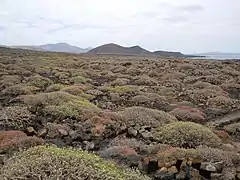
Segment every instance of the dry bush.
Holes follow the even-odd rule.
[[[179,64],[178,67],[179,69],[184,70],[195,70],[196,68],[197,67],[193,64],[187,63],[181,63],[183,64]]]
[[[1,88],[5,88],[9,86],[15,85],[21,83],[21,78],[19,76],[15,75],[5,75],[1,77],[0,84],[1,84],[0,86]]]
[[[55,92],[60,90],[66,86],[62,84],[54,84],[49,86],[48,86],[45,91],[48,92]]]
[[[175,88],[173,87],[160,86],[157,88],[157,92],[155,92],[161,96],[168,96],[172,97],[178,94],[177,93],[177,92]]]
[[[224,128],[229,134],[234,135],[240,135],[240,123],[235,123],[228,125],[224,126]]]
[[[163,96],[161,96],[155,93],[140,93],[142,94],[132,97],[131,102],[134,106],[138,106],[153,107],[157,109],[166,110],[169,106],[169,104],[167,98]]]
[[[32,86],[21,84],[15,84],[17,85],[10,86],[1,91],[2,94],[6,96],[13,96],[24,95],[28,95],[40,90],[38,87]]]
[[[220,149],[203,146],[202,147],[198,147],[197,150],[200,154],[202,158],[202,161],[215,163],[222,162],[224,163],[224,167],[231,167],[238,164],[236,163],[239,163],[240,157],[240,155],[234,152],[226,151]]]
[[[136,150],[140,149],[139,148],[147,146],[144,142],[138,140],[133,138],[119,137],[119,136],[117,137],[112,140],[111,141],[109,145],[108,146],[108,147],[121,146],[126,146],[130,148],[132,148]]]
[[[53,84],[53,83],[50,79],[43,77],[39,75],[34,75],[36,76],[32,76],[28,78],[27,79],[28,85],[35,86],[39,88],[44,89],[49,86]]]
[[[220,96],[216,96],[218,97],[210,98],[207,102],[207,103],[210,107],[219,108],[225,108],[227,109],[231,107],[234,103],[233,99],[229,98],[230,97]]]
[[[218,91],[213,89],[207,88],[203,88],[205,89],[188,90],[187,89],[187,94],[191,100],[191,102],[195,102],[196,104],[201,103],[202,103],[206,104],[208,99],[217,97],[218,96],[224,96],[228,97],[228,93],[224,91]]]
[[[203,124],[206,122],[206,115],[201,111],[195,108],[187,107],[180,107],[176,108],[170,112],[168,113],[176,117],[178,120],[183,121],[187,121]]]
[[[44,141],[40,138],[34,137],[29,137],[24,133],[20,131],[0,131],[0,150],[6,152],[6,151],[10,151],[15,150],[28,148],[39,145],[42,145]]]
[[[155,138],[162,143],[167,144],[169,144],[173,146],[182,147],[187,147],[194,148],[201,145],[204,145],[212,147],[218,147],[221,143],[221,139],[216,135],[209,129],[199,124],[194,123],[190,122],[173,122],[175,123],[168,124],[159,128],[158,129],[155,134]]]
[[[139,87],[138,86],[126,85],[124,86],[117,86],[111,87],[107,86],[109,87],[103,87],[99,89],[102,90],[100,89],[106,90],[110,92],[122,94],[127,93],[135,93],[139,91]]]
[[[126,71],[126,67],[119,65],[115,65],[117,66],[113,66],[110,68],[110,72],[111,71],[114,73],[124,73]]]
[[[130,166],[130,167],[134,165],[138,165],[138,163],[141,157],[140,157],[134,149],[126,146],[116,146],[114,147],[110,147],[103,150],[99,152],[100,156],[105,159],[109,159],[114,161],[118,163],[119,164]]]
[[[111,82],[110,85],[115,86],[122,86],[126,85],[131,81],[129,79],[121,78],[117,78],[117,79]]]
[[[233,76],[239,76],[240,75],[240,71],[238,71],[230,67],[224,67],[222,70],[223,73]]]
[[[54,76],[59,80],[65,80],[69,79],[70,75],[68,72],[58,72],[54,73]]]
[[[141,107],[131,107],[126,109],[122,112],[121,113],[126,120],[126,123],[131,126],[139,125],[142,126],[147,126],[152,128],[156,127],[169,123],[176,121],[178,120],[173,116],[172,116],[167,113],[163,111],[152,109]]]
[[[86,78],[82,76],[76,76],[74,77],[73,77],[69,79],[70,83],[77,84],[85,84],[92,81],[91,80],[91,79]]]
[[[8,106],[10,107],[5,107],[0,110],[0,129],[8,129],[21,130],[25,130],[25,128],[34,124],[35,124],[34,119],[35,116],[28,111],[27,108],[28,107],[14,106]]]
[[[133,84],[141,86],[141,85],[150,86],[154,86],[158,84],[156,80],[146,75],[142,75],[135,78],[137,79],[132,82]]]
[[[38,146],[40,147],[35,147],[16,155],[10,159],[6,162],[1,170],[0,178],[3,179],[15,180],[16,179],[34,179],[38,178],[48,180],[57,179],[62,180],[69,179],[77,179],[82,180],[86,179],[91,180],[103,179],[110,180],[112,179],[117,180],[133,180],[131,179],[140,180],[146,180],[151,179],[146,176],[142,175],[138,172],[132,170],[120,168],[115,164],[111,162],[106,161],[99,157],[93,154],[88,153],[84,151],[73,150],[69,149],[62,149],[54,147],[50,147]]]
[[[128,68],[125,72],[125,73],[130,75],[135,76],[139,75],[141,72],[142,71],[138,68],[135,67],[132,67]]]
[[[88,101],[88,100],[78,96],[75,96],[65,92],[53,92],[49,93],[40,93],[36,95],[27,95],[23,97],[23,100],[26,105],[33,111],[37,111],[42,113],[45,115],[50,115],[55,116],[61,119],[67,117],[72,117],[77,118],[83,109],[88,108],[98,108],[93,104]]]
[[[71,86],[67,86],[61,89],[60,91],[69,93],[69,94],[77,96],[90,100],[94,98],[95,96],[88,94],[86,94],[82,89],[84,88],[80,85],[73,85]]]
[[[161,78],[163,80],[168,80],[177,79],[175,80],[179,79],[183,79],[186,75],[186,74],[181,72],[175,71],[170,73],[164,74],[163,75]]]

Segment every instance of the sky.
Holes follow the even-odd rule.
[[[16,0],[0,0],[0,44],[9,45],[35,45],[64,42],[84,48],[89,47],[94,47],[108,43],[116,43],[123,46],[130,46],[139,45],[149,50],[165,50],[180,51],[186,53],[213,52],[217,51],[224,52],[236,52],[240,53],[240,0],[26,0],[22,1]]]

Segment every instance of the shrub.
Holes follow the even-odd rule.
[[[78,85],[73,85],[71,86],[66,86],[66,87],[61,89],[62,92],[66,92],[73,95],[85,98],[89,100],[93,99],[94,97],[93,95],[87,94],[84,92],[83,92],[82,88],[83,90],[82,86]]]
[[[5,88],[9,86],[10,86],[21,83],[21,78],[19,76],[15,75],[4,75],[3,77],[2,75],[0,82],[1,86],[0,87]]]
[[[168,124],[159,128],[158,129],[155,134],[155,138],[162,143],[164,143],[169,144],[173,146],[184,147],[189,147],[194,148],[201,145],[207,145],[205,146],[215,147],[220,146],[221,142],[220,138],[216,135],[209,129],[199,124],[194,123],[190,122],[173,122],[175,123]]]
[[[169,113],[177,118],[178,120],[183,121],[188,121],[202,124],[206,122],[206,115],[202,112],[199,110],[195,108],[187,107],[179,107],[177,108],[176,108],[170,112]]]
[[[21,95],[25,95],[32,94],[34,92],[39,90],[39,88],[34,86],[30,86],[22,84],[18,84],[16,85],[10,86],[4,89],[2,92],[3,95],[16,96]]]
[[[234,104],[234,103],[232,99],[228,97],[222,96],[216,96],[218,97],[210,98],[207,102],[207,104],[212,107],[217,108],[227,108],[232,107],[230,106]]]
[[[27,107],[15,106],[11,106],[9,107],[4,107],[4,108],[0,110],[0,129],[7,129],[24,130],[29,126],[30,126],[35,123],[33,120],[34,119],[34,115],[30,113],[27,109]]]
[[[62,180],[70,178],[71,179],[87,179],[92,180],[99,179],[104,179],[108,180],[112,179],[121,180],[133,180],[131,179],[140,180],[146,180],[151,179],[135,171],[127,169],[123,169],[119,167],[115,164],[111,162],[106,161],[96,155],[92,154],[82,151],[67,149],[63,149],[52,147],[39,146],[39,147],[30,148],[26,151],[24,151],[8,160],[4,165],[0,172],[2,172],[0,176],[1,179],[7,179],[11,180],[16,179],[33,179],[37,178],[46,179],[57,179]]]
[[[132,67],[128,68],[125,72],[125,73],[135,76],[140,74],[141,72],[141,70],[139,68]]]
[[[228,125],[224,126],[224,128],[229,134],[234,135],[240,135],[240,123],[235,123]]]
[[[68,118],[66,117],[72,118],[76,118],[76,119],[80,117],[82,110],[86,108],[98,108],[93,104],[91,103],[87,100],[81,99],[83,100],[65,102],[58,105],[49,105],[43,108],[42,110],[43,114],[48,115],[50,115],[58,118],[61,119]]]
[[[107,87],[106,90],[114,93],[133,93],[137,91],[138,91],[138,87],[129,85],[125,85],[127,86],[119,86],[111,87]]]
[[[43,77],[39,75],[34,75],[36,76],[32,76],[27,79],[28,83],[28,85],[35,86],[39,88],[44,89],[49,86],[53,84],[53,83],[50,79]]]
[[[65,87],[63,84],[52,84],[54,85],[50,85],[50,86],[46,88],[46,92],[55,92],[60,90]]]
[[[123,78],[117,78],[117,79],[111,82],[110,84],[113,86],[122,86],[127,85],[130,81],[130,80]]]
[[[91,79],[86,79],[85,77],[81,76],[76,76],[71,78],[70,77],[70,82],[74,84],[85,84],[91,81],[89,80]]]
[[[137,107],[132,107],[125,109],[122,113],[123,117],[126,119],[126,123],[131,126],[136,125],[144,126],[148,126],[152,128],[165,124],[173,122],[178,120],[173,116],[172,116],[167,113],[163,111],[152,109],[141,107],[139,107],[135,106]]]
[[[161,96],[171,96],[172,97],[176,95],[177,93],[176,89],[173,87],[159,86],[157,90],[157,94],[159,94]]]
[[[133,83],[133,84],[140,85],[152,86],[157,85],[157,81],[154,79],[146,75],[144,75],[137,77],[137,78]]]
[[[88,100],[81,97],[72,95],[68,93],[59,91],[59,92],[44,93],[40,93],[36,95],[28,95],[23,98],[24,102],[31,110],[36,111],[42,112],[46,115],[51,115],[56,116],[60,118],[69,117],[74,117],[78,116],[82,109],[87,108],[98,108],[93,104],[88,101]]]
[[[0,131],[0,150],[6,152],[14,150],[29,148],[35,146],[43,144],[43,140],[39,138],[35,137],[29,137],[24,133],[20,131]]]

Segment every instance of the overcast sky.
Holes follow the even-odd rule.
[[[216,51],[229,52],[240,52],[240,0],[26,0],[22,1],[18,0],[0,0],[0,44],[11,45],[36,45],[50,43],[64,42],[83,47],[93,47],[111,42],[126,46],[139,45],[150,50],[169,50],[180,51],[187,53]]]

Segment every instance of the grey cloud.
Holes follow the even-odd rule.
[[[174,8],[180,11],[192,13],[192,12],[203,11],[204,9],[204,7],[200,5],[187,5],[183,6],[177,6]]]
[[[161,19],[163,20],[170,23],[178,23],[187,22],[188,20],[188,18],[184,16],[182,16],[178,15],[180,16],[177,16],[165,17]]]

